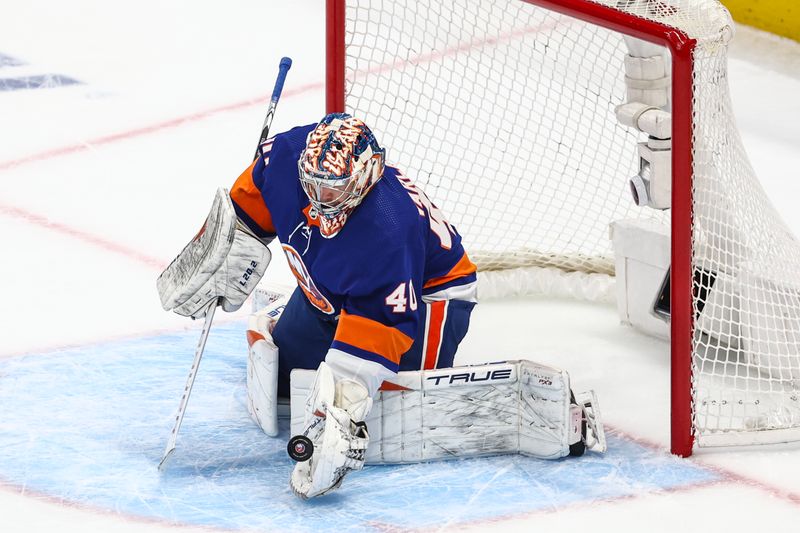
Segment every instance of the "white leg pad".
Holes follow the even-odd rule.
[[[385,381],[366,420],[371,440],[366,455],[366,463],[405,463],[464,457],[517,453],[544,459],[555,459],[569,455],[569,447],[581,438],[580,425],[586,410],[571,404],[569,375],[564,371],[527,361],[511,361],[503,363],[425,371],[400,372],[391,384]],[[292,435],[303,431],[305,401],[314,379],[314,370],[294,370],[291,375],[291,389]],[[591,430],[603,431],[595,401]],[[588,440],[589,446],[602,440],[599,451],[604,451],[604,437]]]
[[[285,306],[287,298],[281,297],[260,311],[250,316],[247,332],[248,348],[247,377],[247,408],[252,418],[267,435],[273,437],[278,435],[278,400],[277,396],[278,374],[278,350],[271,336],[271,331]]]

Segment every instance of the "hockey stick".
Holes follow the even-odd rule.
[[[206,341],[209,334],[215,310],[221,299],[215,298],[208,306],[206,310],[205,319],[200,338],[196,349],[194,361],[190,370],[168,442],[157,469],[162,471],[175,449],[178,433],[180,429],[188,401],[205,347]],[[254,158],[258,158],[261,144],[268,138],[269,131],[288,71],[292,63],[291,58],[285,57],[280,60],[279,71],[269,105]]]
[[[272,120],[279,100],[282,92],[284,83],[288,72],[292,64],[292,60],[288,57],[283,57],[280,62],[279,67],[279,71],[263,125],[260,137],[253,159],[254,161],[259,157],[261,144],[268,139]]]
[[[186,407],[195,379],[196,375],[204,350],[206,342],[212,323],[216,308],[219,302],[219,298],[215,298],[207,307],[204,323],[196,350],[195,355],[180,402],[174,425],[171,432],[169,439],[161,460],[158,466],[158,470],[163,470],[163,468],[174,451],[176,446],[177,435],[181,425],[185,412]]]

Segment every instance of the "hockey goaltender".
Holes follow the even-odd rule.
[[[230,191],[219,189],[203,229],[159,277],[158,288],[164,308],[197,319],[219,304],[226,312],[238,309],[262,277],[272,256],[266,246],[277,236],[298,284],[293,293],[256,312],[250,319],[247,389],[249,412],[268,436],[277,437],[278,401],[290,399],[293,433],[288,452],[297,461],[289,479],[292,491],[304,500],[336,490],[346,475],[368,463],[398,463],[510,453],[548,459],[583,454],[588,447],[603,452],[605,441],[593,392],[574,397],[567,372],[523,360],[453,368],[456,349],[468,330],[471,312],[477,301],[477,271],[462,247],[460,235],[428,197],[399,169],[386,165],[385,152],[363,120],[342,113],[326,115],[319,123],[298,127],[263,141],[257,159],[238,177]]]

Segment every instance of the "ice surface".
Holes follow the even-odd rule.
[[[140,1],[136,3],[36,0],[6,7],[0,19],[0,79],[57,74],[82,83],[48,88],[0,90],[0,273],[4,302],[0,315],[0,531],[52,531],[303,530],[363,530],[442,529],[568,531],[784,531],[800,519],[800,451],[797,446],[703,451],[688,461],[669,457],[669,346],[622,327],[610,306],[524,299],[479,305],[458,362],[464,363],[526,357],[568,369],[577,388],[596,388],[611,432],[608,455],[547,463],[513,456],[400,467],[372,467],[348,477],[341,492],[308,504],[296,500],[285,487],[290,466],[281,440],[263,437],[248,418],[243,404],[244,356],[241,315],[217,317],[169,470],[159,475],[157,469],[199,334],[198,325],[160,310],[154,278],[200,226],[216,187],[229,184],[249,164],[280,56],[295,60],[274,124],[275,131],[317,120],[323,111],[323,0],[217,3]],[[799,235],[800,163],[800,46],[740,28],[732,52],[730,82],[737,119],[752,162],[777,208]],[[277,249],[268,275],[282,282],[290,279]]]
[[[446,522],[454,525],[582,503],[590,503],[714,483],[721,474],[612,434],[608,454],[548,461],[512,456],[397,466],[372,466],[347,477],[342,489],[333,495],[306,503],[296,498],[287,487],[292,463],[286,453],[288,419],[278,438],[267,438],[246,414],[244,322],[237,322],[216,327],[211,333],[174,454],[163,474],[157,468],[192,354],[196,331],[128,340],[20,357],[0,362],[0,402],[6,411],[0,426],[0,476],[11,484],[66,500],[86,503],[134,515],[223,528],[283,531],[373,530],[377,527],[410,528],[434,527]]]

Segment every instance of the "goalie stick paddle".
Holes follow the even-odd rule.
[[[194,361],[190,370],[172,430],[166,447],[158,466],[158,470],[162,471],[175,449],[177,438],[191,392],[213,319],[214,313],[220,299],[216,297],[209,305],[206,311],[204,324],[195,354]],[[256,151],[253,160],[258,159],[260,147],[269,136],[269,131],[285,81],[288,72],[292,64],[292,59],[283,56],[279,65],[279,71],[262,128]]]

